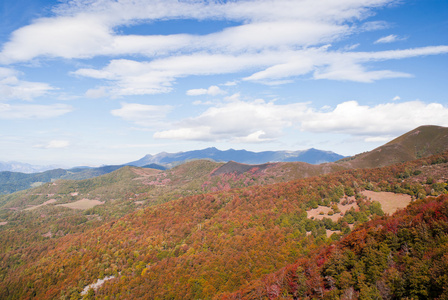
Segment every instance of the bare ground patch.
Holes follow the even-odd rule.
[[[71,203],[61,204],[56,206],[61,206],[69,208],[74,209],[84,210],[89,209],[95,206],[104,204],[105,202],[106,201],[93,200],[87,199],[85,198]]]
[[[151,169],[143,169],[145,168],[140,169],[132,168],[132,172],[143,177],[146,177],[155,175],[162,172],[161,170]]]
[[[6,221],[2,222],[0,222],[0,226],[6,225],[9,223]]]
[[[49,231],[46,233],[41,235],[44,237],[51,238],[53,235],[51,231]]]
[[[387,214],[392,214],[398,210],[398,209],[402,209],[406,207],[410,203],[412,199],[410,195],[401,194],[397,194],[389,192],[375,192],[366,190],[367,191],[360,192],[369,199],[373,201],[376,201],[380,203],[383,211]]]
[[[324,206],[319,206],[318,208],[307,211],[307,218],[312,219],[316,219],[321,220],[324,218],[328,218],[336,222],[338,219],[342,218],[345,213],[352,208],[353,208],[358,211],[359,207],[356,202],[354,202],[355,198],[354,197],[350,197],[349,196],[348,201],[349,204],[344,205],[340,203],[337,205],[340,212],[338,213],[334,213],[333,215],[329,215],[328,213],[333,211],[332,208]]]
[[[89,289],[93,289],[95,291],[99,289],[106,281],[111,280],[115,278],[115,276],[111,275],[113,276],[108,276],[102,279],[98,279],[95,283],[85,286],[82,292],[81,293],[82,296],[87,295]]]

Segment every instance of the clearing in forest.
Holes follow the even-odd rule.
[[[390,192],[377,192],[365,190],[366,191],[360,192],[368,199],[379,202],[381,205],[383,212],[387,214],[392,214],[398,210],[398,209],[402,209],[406,207],[410,203],[412,199],[410,195],[402,194],[398,194]]]
[[[105,201],[94,200],[90,200],[85,198],[75,202],[57,205],[60,206],[67,207],[67,208],[84,210],[89,209],[97,205],[101,205],[105,203]]]

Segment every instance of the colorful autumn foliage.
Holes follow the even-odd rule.
[[[316,298],[331,299],[447,299],[448,292],[448,195],[443,195],[436,198],[429,198],[412,203],[408,208],[393,215],[375,219],[362,225],[336,243],[324,247],[307,257],[299,258],[297,262],[247,285],[237,292],[220,296],[220,299],[308,299]]]
[[[102,299],[295,299],[302,297],[368,299],[373,297],[394,298],[446,297],[448,238],[448,201],[446,196],[415,201],[407,210],[401,211],[392,217],[381,216],[381,210],[359,194],[364,189],[407,192],[417,198],[436,182],[440,182],[441,176],[433,176],[433,183],[425,183],[432,167],[446,164],[448,153],[410,163],[377,169],[344,171],[323,176],[269,185],[219,191],[185,197],[129,213],[122,217],[88,225],[73,225],[73,233],[54,239],[33,240],[34,235],[24,235],[21,243],[13,239],[0,255],[0,299],[79,299],[83,287],[107,276],[115,276],[94,293],[90,291],[87,296]],[[307,219],[306,211],[317,205],[333,205],[348,193],[356,195],[359,210],[348,211],[340,221]],[[5,227],[4,232],[12,239],[15,227]],[[343,232],[328,238],[325,231],[331,229]],[[356,228],[351,234],[348,223],[354,223]],[[407,172],[411,174],[405,178],[401,175]],[[414,176],[416,170],[423,171]]]

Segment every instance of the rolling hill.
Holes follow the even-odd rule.
[[[0,194],[7,194],[37,186],[45,182],[49,182],[55,179],[60,178],[67,175],[67,171],[62,169],[54,169],[56,170],[44,171],[46,172],[28,174],[26,173],[12,172],[6,171],[0,172]]]
[[[109,166],[95,167],[80,167],[68,169],[59,169],[51,170],[39,173],[30,173],[28,174],[24,173],[4,171],[0,173],[0,194],[8,194],[38,186],[45,183],[61,179],[70,180],[82,180],[96,177],[107,174],[124,167],[124,165],[107,165]],[[143,167],[161,170],[167,169],[162,166],[155,164],[151,164]]]
[[[445,151],[448,147],[448,128],[444,127],[428,125],[429,126],[422,126],[400,136],[384,145],[377,148],[371,151],[340,160],[337,162],[349,168],[367,168],[380,167],[392,164],[404,162],[432,155]]]

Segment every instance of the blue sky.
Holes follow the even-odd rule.
[[[370,150],[418,126],[428,124],[448,126],[447,78],[448,74],[448,2],[444,0],[244,0],[239,1],[165,0],[76,0],[71,1],[3,0],[0,5],[0,161],[18,161],[41,165],[58,164],[68,166],[124,163],[138,159],[146,154],[185,151],[214,146],[220,149],[277,150],[298,150],[314,148],[350,155]]]

